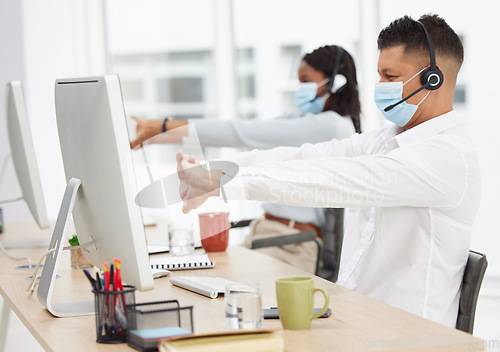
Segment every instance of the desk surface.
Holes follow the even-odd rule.
[[[463,332],[443,326],[346,289],[318,277],[314,277],[315,285],[324,287],[329,291],[332,314],[329,318],[313,320],[310,330],[293,331],[283,330],[286,351],[375,351],[379,350],[406,351],[484,351],[483,341]],[[0,254],[0,271],[2,278],[0,285],[0,293],[36,339],[46,351],[99,351],[134,351],[125,344],[107,345],[96,343],[95,318],[91,316],[68,318],[55,318],[42,307],[34,293],[30,295],[26,292],[28,272],[14,269],[18,262]],[[208,254],[216,264],[215,269],[190,270],[173,272],[171,276],[216,276],[235,281],[260,282],[263,288],[263,306],[276,306],[274,282],[276,278],[288,276],[312,276],[306,272],[250,250],[239,247],[231,247],[225,252]],[[155,279],[155,290],[137,293],[136,302],[145,302],[170,299],[177,299],[182,306],[194,305],[194,327],[196,333],[226,330],[223,298],[211,299],[171,285],[169,278]],[[64,252],[54,293],[58,300],[93,300],[89,285],[81,270],[72,270],[69,265],[69,254]],[[0,239],[9,238],[18,232],[27,231],[31,233],[39,232],[33,224],[10,224]],[[45,250],[40,249],[11,249],[11,253],[17,255],[30,255],[35,262]],[[263,328],[281,328],[279,321],[265,320]],[[321,295],[317,295],[317,307],[320,303]]]

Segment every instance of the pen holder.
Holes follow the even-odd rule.
[[[129,319],[126,306],[131,304],[135,304],[135,295],[136,287],[125,285],[123,290],[117,291],[99,291],[93,290],[95,303],[97,343],[123,343],[127,341],[127,330],[129,323]]]

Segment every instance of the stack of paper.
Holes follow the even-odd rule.
[[[160,341],[157,348],[161,352],[205,352],[209,351],[226,352],[275,352],[284,350],[283,339],[280,331],[268,330],[235,330],[235,331],[213,334],[197,335],[193,335],[178,339],[169,339]]]

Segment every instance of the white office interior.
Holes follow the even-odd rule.
[[[396,18],[406,14],[416,18],[425,13],[436,13],[445,18],[461,37],[465,51],[465,60],[458,80],[455,108],[478,147],[483,181],[482,201],[474,226],[471,248],[487,255],[489,264],[483,284],[477,309],[475,335],[484,339],[500,341],[500,237],[496,221],[499,212],[500,178],[499,148],[500,115],[497,107],[500,70],[498,63],[500,49],[495,40],[500,34],[497,24],[500,4],[497,0],[443,0],[437,1],[363,0],[353,1],[331,0],[193,0],[175,1],[153,0],[0,0],[0,84],[15,80],[22,81],[40,176],[49,218],[56,219],[66,183],[59,149],[54,104],[54,83],[56,79],[117,73],[121,80],[126,114],[158,119],[168,115],[182,118],[227,119],[270,119],[293,109],[293,93],[297,85],[296,72],[301,56],[322,45],[339,44],[351,53],[357,65],[362,107],[362,128],[367,131],[382,126],[384,122],[373,101],[373,84],[378,81],[376,38],[379,30]],[[5,350],[42,350],[28,332],[12,315]],[[7,166],[0,183],[0,200],[19,197],[20,191],[13,168]],[[2,205],[4,223],[33,220],[23,201]],[[5,127],[5,99],[0,99],[0,164],[10,153]],[[150,161],[153,167],[172,162],[152,148]],[[219,156],[232,150],[207,150],[209,156]],[[184,87],[181,94],[175,93],[175,83]],[[498,343],[490,351],[500,351]],[[27,343],[22,349],[18,343]]]

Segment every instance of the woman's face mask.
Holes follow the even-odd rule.
[[[307,82],[301,83],[295,93],[295,103],[297,107],[303,114],[307,113],[311,113],[315,114],[319,113],[323,111],[327,96],[317,97],[318,88],[325,84],[329,82],[328,78],[318,83],[314,82]]]
[[[405,85],[427,68],[427,66],[405,82],[380,82],[375,84],[374,93],[375,103],[386,119],[402,127],[407,124],[415,113],[421,103],[426,99],[430,92],[416,105],[407,103],[406,101],[401,103],[388,111],[384,111],[385,108],[402,100],[403,90],[403,86]]]

